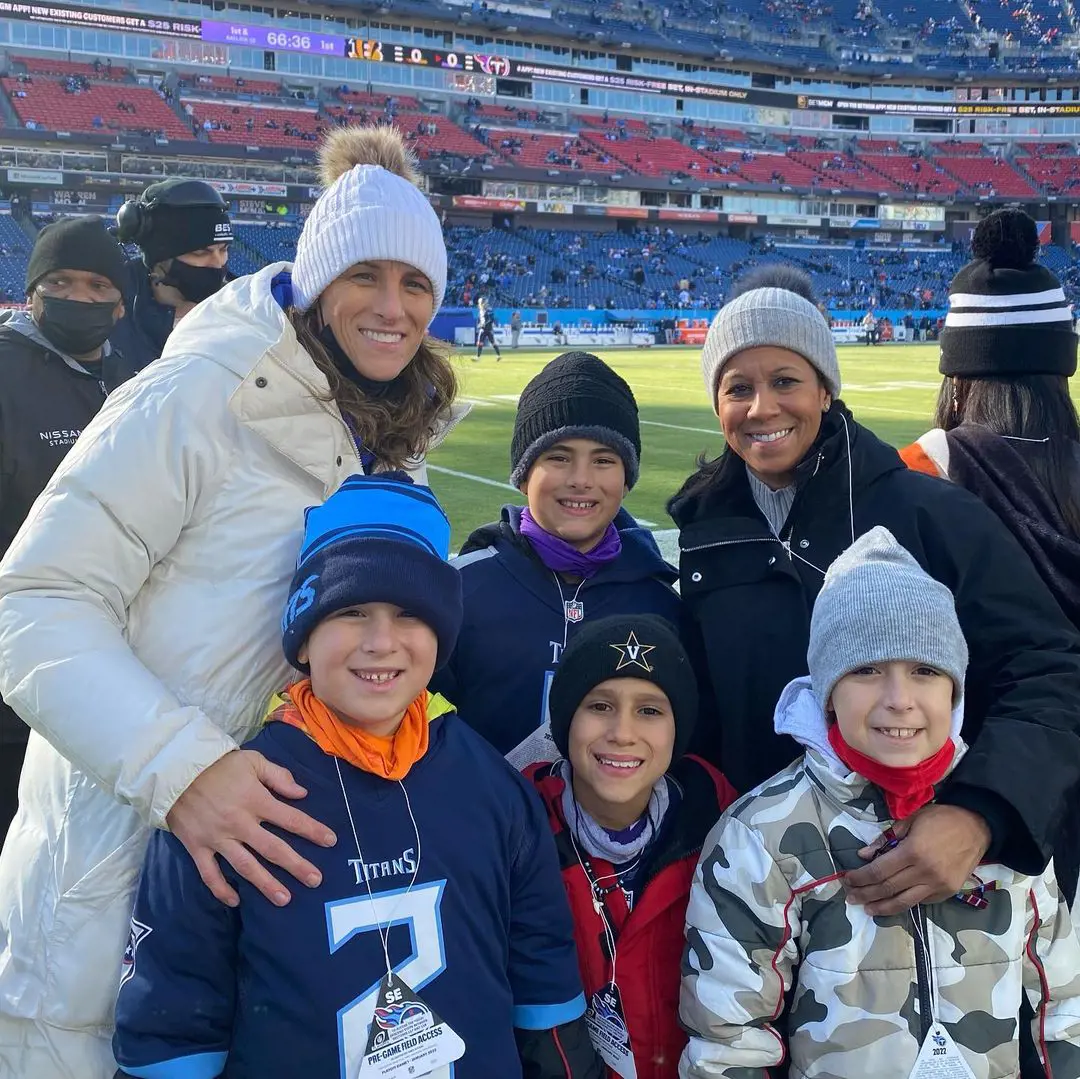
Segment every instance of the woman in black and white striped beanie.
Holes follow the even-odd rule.
[[[956,275],[950,287],[950,307],[941,341],[940,370],[945,377],[937,405],[936,427],[900,453],[910,468],[946,478],[974,493],[998,515],[1028,555],[1066,616],[1080,630],[1080,425],[1068,382],[1077,369],[1077,341],[1069,304],[1055,275],[1035,262],[1039,244],[1036,222],[1018,209],[1002,209],[985,217],[972,238],[975,258]],[[1076,797],[1064,817],[1065,830],[1055,851],[1058,878],[1068,896],[1073,896],[1080,873],[1080,799]]]
[[[940,371],[945,376],[964,379],[1042,374],[1070,377],[1077,369],[1077,338],[1073,328],[1072,313],[1057,276],[1035,261],[1039,245],[1036,223],[1020,209],[1002,209],[989,214],[976,228],[972,244],[974,259],[959,271],[949,287],[949,309],[941,339]]]

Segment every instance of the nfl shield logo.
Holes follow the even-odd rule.
[[[576,600],[566,600],[564,603],[565,617],[566,621],[574,623],[579,622],[584,618],[584,611],[583,604]]]

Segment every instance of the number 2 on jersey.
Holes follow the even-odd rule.
[[[394,968],[394,972],[411,988],[419,993],[445,970],[446,959],[441,920],[441,901],[446,881],[437,881],[407,889],[375,893],[373,899],[366,894],[326,904],[330,953],[335,953],[357,934],[369,932],[378,934],[380,923],[385,933],[391,926],[406,925],[411,933],[412,954]],[[380,976],[366,991],[338,1012],[340,1079],[355,1079],[366,1047],[368,1031],[373,1020],[377,994],[385,972],[380,970]],[[452,1065],[431,1072],[431,1079],[449,1079],[453,1074]]]

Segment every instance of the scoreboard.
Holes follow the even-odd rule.
[[[510,77],[512,68],[509,58],[491,54],[466,52],[458,50],[442,50],[385,42],[373,39],[349,38],[346,42],[346,55],[351,59],[439,68],[446,70],[481,74],[502,78]]]

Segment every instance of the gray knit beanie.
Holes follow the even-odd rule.
[[[753,347],[770,346],[786,348],[804,357],[821,375],[833,398],[840,395],[841,379],[835,344],[831,331],[823,315],[810,301],[787,289],[765,287],[748,290],[725,305],[713,320],[704,345],[701,358],[704,379],[713,407],[716,412],[716,389],[724,364],[737,353]]]
[[[877,526],[859,538],[830,565],[814,608],[811,622],[808,663],[814,693],[824,711],[835,685],[844,675],[866,664],[902,660],[924,663],[948,674],[954,683],[953,704],[961,700],[968,659],[968,648],[956,614],[954,597],[947,587],[930,576],[884,526]]]

